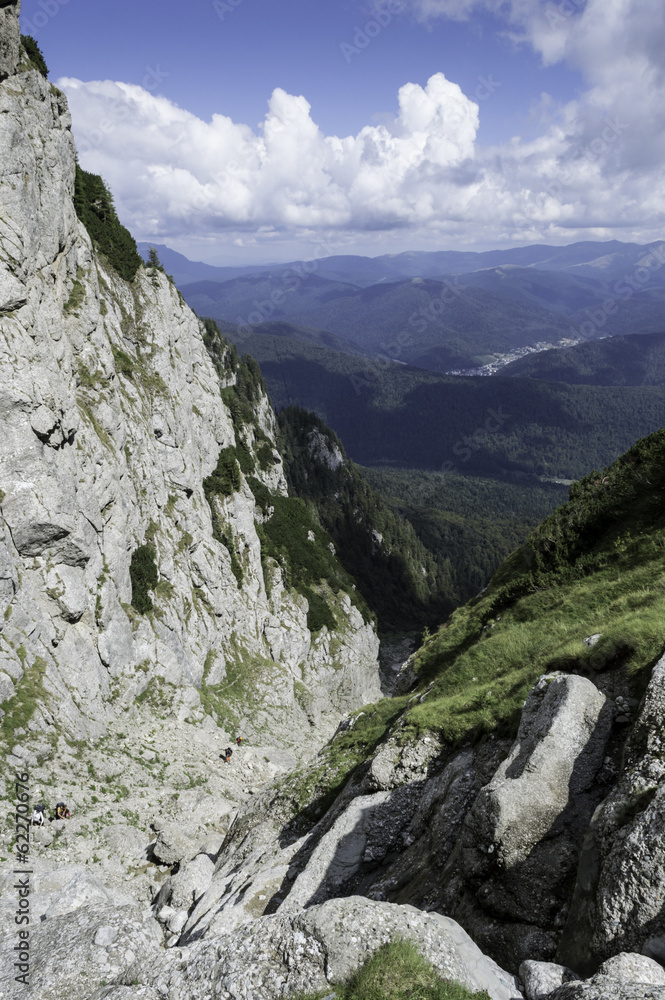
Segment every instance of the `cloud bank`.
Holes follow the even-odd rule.
[[[480,113],[490,113],[489,100],[477,104],[439,72],[423,86],[409,82],[399,89],[394,119],[345,137],[324,135],[312,118],[306,98],[277,89],[272,94],[265,119],[257,131],[217,114],[208,123],[142,87],[114,82],[59,81],[70,101],[81,162],[86,168],[102,174],[112,186],[123,219],[137,235],[175,239],[183,235],[298,234],[325,230],[342,234],[429,234],[434,241],[461,235],[467,243],[598,238],[648,239],[661,237],[665,213],[665,9],[660,0],[562,0],[557,5],[530,0],[408,0],[412,15],[424,20],[440,17],[463,19],[487,10],[501,20],[517,44],[530,44],[548,63],[564,60],[584,70],[589,88],[579,99],[559,108],[548,106],[539,138],[526,142],[517,137],[498,147],[481,147],[476,140]]]

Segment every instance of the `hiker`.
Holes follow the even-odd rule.
[[[223,753],[223,757],[224,757],[227,764],[230,764],[233,751],[231,747],[227,747]]]
[[[43,804],[40,803],[36,805],[31,818],[30,825],[40,827],[44,826],[45,822],[45,817],[44,813],[45,809]]]
[[[238,736],[235,741],[237,746],[239,747],[242,743],[243,742],[243,738],[242,736]]]
[[[56,804],[55,813],[55,820],[67,819],[71,819],[71,813],[64,802],[60,802]]]

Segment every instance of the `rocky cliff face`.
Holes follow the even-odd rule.
[[[38,71],[18,72],[16,4],[0,11],[9,20],[2,57],[6,78],[0,87],[0,411],[3,434],[0,451],[0,698],[13,705],[37,692],[37,710],[18,728],[49,734],[59,727],[75,738],[102,734],[110,721],[152,683],[186,689],[194,711],[199,689],[219,694],[220,686],[252,672],[252,697],[234,697],[233,718],[250,730],[272,725],[291,731],[320,721],[321,713],[341,713],[379,696],[376,635],[343,592],[333,598],[337,630],[309,631],[306,599],[288,587],[276,561],[263,558],[256,524],[262,519],[244,475],[228,495],[214,501],[218,529],[215,533],[202,483],[215,469],[221,450],[241,443],[253,458],[259,440],[273,444],[270,461],[255,465],[254,475],[277,494],[287,492],[279,455],[274,448],[275,418],[266,396],[258,398],[250,425],[237,430],[220,395],[220,380],[204,346],[201,324],[162,272],[139,269],[133,281],[124,281],[94,247],[74,208],[74,145],[65,98]],[[154,612],[143,616],[132,609],[131,554],[146,541],[154,547],[158,581],[152,592]],[[236,377],[231,364],[225,381],[232,385]]]
[[[298,591],[270,523],[286,493],[273,412],[257,381],[239,419],[240,382],[250,375],[219,340],[207,351],[204,328],[159,269],[141,269],[125,281],[94,247],[74,208],[75,153],[65,99],[38,71],[19,71],[18,4],[0,4],[0,629],[0,687],[4,798],[13,797],[13,766],[29,771],[33,801],[67,799],[75,814],[31,833],[31,993],[77,1000],[203,1000],[213,994],[233,1000],[276,1000],[303,988],[323,993],[396,935],[412,939],[441,973],[497,1000],[664,1000],[665,939],[662,602],[663,441],[629,454],[624,467],[585,486],[592,498],[544,528],[532,557],[515,559],[527,581],[504,566],[496,583],[400,670],[394,697],[343,720],[329,745],[312,757],[339,715],[378,698],[377,636],[346,592],[310,581]],[[0,996],[26,995],[14,972],[15,877],[10,864],[0,880]],[[584,538],[600,538],[621,505],[634,514],[628,539],[615,529],[597,561]],[[152,609],[137,610],[134,554],[146,544]],[[325,543],[324,533],[301,517],[285,522],[301,549]],[[307,438],[308,457],[335,473],[342,458],[317,435]],[[219,759],[238,726],[250,739],[229,764]],[[558,618],[602,624],[608,635],[560,629]],[[333,626],[314,627],[309,605],[326,608]],[[552,584],[552,567],[565,570],[565,587]]]

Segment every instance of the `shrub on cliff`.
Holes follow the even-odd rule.
[[[159,580],[154,546],[148,543],[140,546],[132,553],[130,565],[130,576],[132,587],[132,605],[139,614],[146,614],[153,609],[153,603],[149,591],[156,587]]]
[[[48,69],[44,57],[36,40],[31,35],[21,35],[21,43],[27,57],[30,69],[34,69],[41,73],[44,77],[48,77]]]
[[[108,260],[121,277],[128,281],[132,281],[138,269],[143,263],[133,238],[129,232],[119,221],[111,194],[101,177],[83,170],[77,163],[76,168],[74,204],[79,219],[85,226],[95,246]]]

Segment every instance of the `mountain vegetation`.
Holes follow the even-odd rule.
[[[77,162],[76,170],[74,203],[78,217],[85,226],[95,246],[106,258],[121,277],[128,281],[133,279],[142,262],[133,238],[127,229],[119,221],[111,194],[101,177],[83,170]]]
[[[27,61],[26,69],[34,69],[41,73],[44,77],[48,77],[48,68],[38,43],[31,35],[21,35],[20,41]]]
[[[613,337],[564,348],[559,348],[523,357],[505,366],[501,371],[501,376],[525,377],[573,384],[608,385],[665,385],[665,332]]]
[[[272,399],[277,409],[294,404],[315,412],[336,431],[352,461],[365,465],[383,464],[484,476],[521,478],[525,475],[570,480],[609,463],[639,438],[661,427],[665,413],[665,400],[661,387],[613,387],[552,384],[534,379],[453,377],[411,368],[404,365],[356,358],[289,338],[251,336],[242,343],[259,362]]]
[[[290,493],[313,506],[321,523],[333,541],[337,557],[355,581],[365,600],[376,616],[382,632],[413,631],[438,624],[454,605],[451,573],[418,538],[411,524],[392,509],[368,483],[359,469],[347,461],[342,444],[335,434],[315,415],[295,407],[283,409],[279,417],[280,441]],[[322,446],[324,458],[318,453]]]
[[[250,326],[268,320],[281,320],[329,331],[348,340],[365,355],[382,355],[435,371],[464,366],[481,365],[493,355],[541,341],[557,342],[570,335],[570,323],[566,318],[534,302],[519,301],[479,288],[465,288],[452,283],[419,278],[359,288],[351,284],[332,281],[317,274],[306,274],[285,281],[282,275],[271,272],[245,276],[223,283],[206,282],[184,286],[183,293],[189,304],[199,313]]]
[[[448,601],[455,607],[468,601],[483,588],[503,560],[522,543],[539,523],[568,498],[568,487],[562,484],[530,481],[515,482],[416,469],[401,469],[381,467],[360,467],[362,475],[398,515],[412,525],[418,538],[437,561]]]
[[[637,705],[663,647],[665,528],[665,431],[659,431],[642,440],[604,471],[591,473],[573,487],[569,501],[554,512],[500,566],[484,592],[457,609],[436,633],[426,640],[415,655],[414,667],[419,682],[409,698],[397,697],[366,707],[356,727],[335,737],[316,760],[284,781],[282,790],[299,832],[312,824],[319,803],[330,803],[352,774],[391,732],[403,743],[433,733],[451,749],[500,737],[514,738],[526,695],[539,676],[558,670],[589,677],[604,690]],[[302,809],[303,788],[313,808]],[[584,640],[595,635],[594,644]]]
[[[396,938],[377,950],[356,973],[349,977],[346,982],[335,983],[335,999],[340,1000],[473,1000],[489,1000],[489,996],[485,991],[473,993],[461,984],[443,978],[429,961],[425,959],[412,942]],[[314,993],[293,995],[292,1000],[330,1000],[331,993],[321,990]]]

